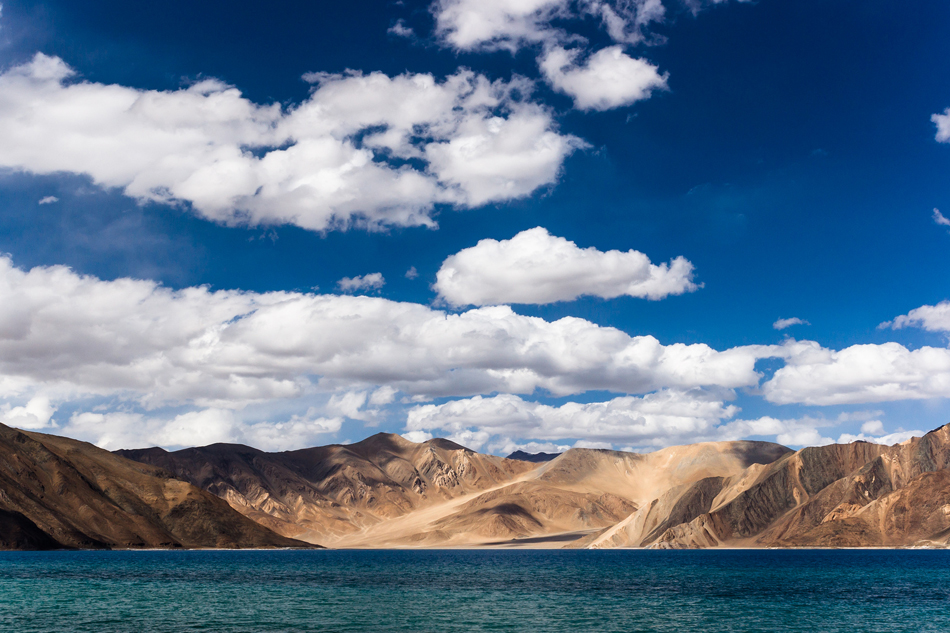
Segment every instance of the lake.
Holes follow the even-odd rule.
[[[684,551],[624,550],[419,550],[415,551],[254,551],[0,552],[0,630],[21,633],[58,632],[295,632],[376,631],[393,632],[506,631],[583,632],[686,631],[889,631],[950,631],[950,550],[730,550]]]

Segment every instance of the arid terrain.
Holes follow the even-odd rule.
[[[308,544],[283,537],[244,517],[219,498],[186,482],[171,477],[157,468],[125,459],[86,443],[50,435],[21,431],[0,424],[0,549],[219,548],[308,547]]]
[[[290,547],[311,544],[337,548],[487,547],[607,548],[814,547],[943,546],[950,544],[950,425],[890,447],[863,442],[792,450],[773,443],[744,441],[704,443],[672,447],[645,454],[577,448],[556,456],[515,455],[516,459],[480,454],[441,438],[417,444],[396,435],[378,434],[358,443],[270,453],[239,445],[220,444],[171,452],[156,448],[109,453],[82,442],[2,427],[0,434],[0,548],[101,547]]]

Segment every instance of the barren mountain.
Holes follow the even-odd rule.
[[[243,446],[215,445],[170,453],[159,449],[120,451],[121,455],[161,467],[225,499],[244,514],[285,535],[339,547],[383,547],[562,544],[619,523],[655,494],[711,476],[730,477],[757,463],[772,463],[790,450],[764,442],[723,442],[671,448],[644,455],[591,449],[572,449],[548,462],[536,463],[482,455],[448,441],[435,439],[417,445],[396,435],[379,434],[355,445],[322,447],[281,453],[267,453]]]
[[[283,537],[244,517],[219,498],[188,483],[174,479],[157,468],[125,459],[86,443],[60,437],[16,430],[0,424],[0,549],[204,547],[307,547],[305,543]]]
[[[744,547],[885,546],[947,545],[950,535],[950,424],[918,438],[890,447],[863,442],[802,449],[767,465],[757,465],[730,477],[713,477],[670,490],[614,526],[576,545],[597,547],[644,546],[679,548],[732,546]]]
[[[247,516],[285,535],[313,542],[338,544],[398,517],[499,486],[534,468],[535,464],[479,454],[444,439],[415,444],[397,435],[377,434],[356,444],[327,446],[279,453],[268,453],[244,446],[220,444],[170,453],[158,448],[117,452],[126,457],[158,466],[221,497]]]
[[[536,462],[482,455],[442,438],[416,444],[396,435],[378,434],[358,443],[270,453],[239,445],[220,444],[171,452],[156,448],[108,453],[82,442],[0,427],[0,548],[103,547],[229,547],[302,545],[290,538],[337,547],[769,547],[950,545],[950,425],[896,446],[860,442],[794,450],[766,442],[718,442],[672,447],[645,454],[574,448],[547,461]]]
[[[529,453],[519,450],[507,455],[507,459],[511,459],[536,463],[541,463],[553,460],[561,454],[559,453],[546,453],[542,452],[536,453]]]

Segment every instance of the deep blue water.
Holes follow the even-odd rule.
[[[186,631],[243,632],[364,631],[411,632],[482,631],[606,632],[663,631],[877,631],[950,632],[950,551],[778,551],[248,551],[0,553],[0,632],[171,632]]]

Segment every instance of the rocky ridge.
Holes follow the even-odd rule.
[[[480,454],[442,438],[416,444],[396,435],[379,434],[357,443],[270,454],[242,445],[220,444],[171,452],[156,448],[108,453],[83,442],[0,427],[0,548],[111,547],[302,547],[303,541],[336,547],[640,547],[663,548],[753,547],[945,547],[950,545],[950,425],[891,447],[861,442],[793,450],[766,442],[715,442],[672,447],[645,454],[574,448],[547,461],[535,462]]]

